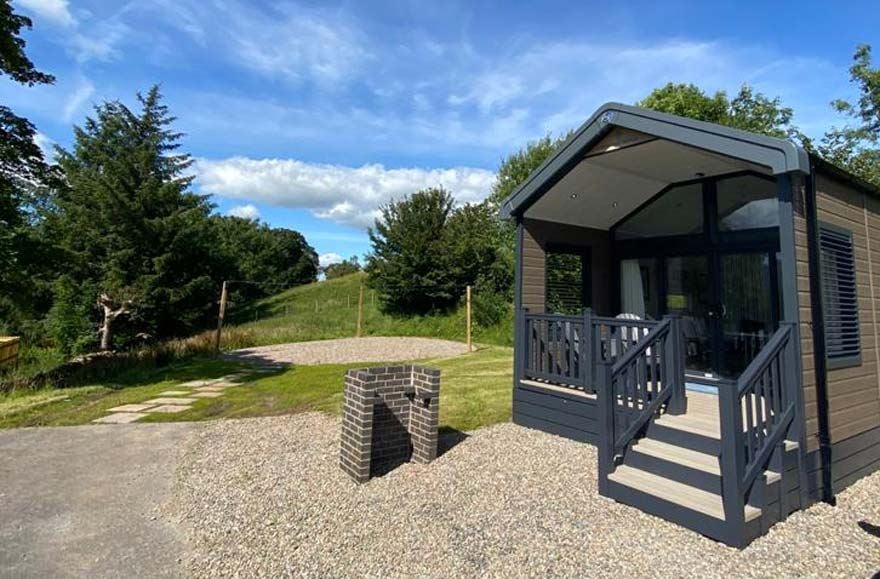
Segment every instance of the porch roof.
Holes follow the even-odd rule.
[[[607,230],[622,218],[671,184],[703,177],[748,170],[773,175],[797,171],[806,174],[810,173],[810,161],[806,152],[788,140],[759,135],[714,124],[617,103],[608,103],[599,108],[565,143],[527,178],[502,204],[503,217],[522,216]]]

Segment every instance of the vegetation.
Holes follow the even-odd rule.
[[[360,273],[298,287],[250,304],[231,304],[228,318],[235,326],[224,329],[224,348],[227,338],[237,344],[260,345],[355,336],[357,320],[357,307],[360,288],[367,283],[367,274]],[[422,315],[402,315],[390,314],[383,311],[376,291],[365,288],[363,329],[365,335],[433,337],[461,341],[465,339],[466,325],[462,294],[456,306],[450,310]],[[474,340],[479,343],[512,346],[512,310],[506,303],[500,320],[490,320],[487,324],[482,313],[479,291],[474,292]]]
[[[369,255],[366,269],[371,287],[378,289],[383,312],[401,315],[423,315],[448,311],[456,306],[467,285],[477,286],[481,294],[500,296],[499,301],[507,297],[512,283],[512,255],[502,250],[500,222],[489,204],[456,206],[453,196],[441,187],[417,192],[401,200],[392,202],[381,208],[381,217],[369,232],[374,251]]]
[[[854,63],[850,69],[851,82],[859,88],[859,99],[855,104],[844,100],[837,100],[831,103],[836,111],[848,117],[854,124],[833,128],[826,133],[817,150],[824,158],[869,182],[880,187],[880,68],[872,67],[871,46],[863,45],[858,47],[854,55]]]
[[[654,90],[644,99],[638,102],[638,106],[713,123],[725,125],[747,131],[782,138],[791,138],[802,142],[806,140],[802,133],[792,124],[793,110],[782,105],[779,97],[770,98],[760,93],[755,93],[751,87],[744,85],[733,99],[729,99],[724,91],[719,91],[710,97],[694,84],[680,84],[670,83],[662,87]]]
[[[326,280],[330,280],[363,271],[357,256],[352,256],[352,257],[337,263],[330,264],[324,267],[322,271]]]
[[[240,368],[236,364],[211,360],[195,360],[158,369],[125,371],[111,381],[74,388],[19,392],[0,396],[0,428],[31,426],[55,426],[85,424],[105,414],[108,409],[118,405],[143,402],[182,382],[197,378],[216,378]],[[247,387],[227,389],[220,398],[198,400],[191,409],[180,413],[151,415],[143,421],[184,421],[276,415],[311,410],[339,414],[341,410],[343,375],[349,365],[298,366],[276,375],[256,375],[248,379]],[[468,430],[510,419],[512,370],[510,348],[489,347],[470,354],[451,358],[423,361],[443,372],[443,400],[440,419],[441,427]]]

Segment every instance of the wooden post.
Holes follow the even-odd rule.
[[[598,485],[599,495],[608,496],[608,476],[614,470],[615,446],[615,425],[614,427],[616,398],[612,382],[612,361],[599,360],[597,366],[597,379],[596,379],[598,422],[598,471],[599,476]]]
[[[359,289],[358,308],[357,326],[356,335],[358,338],[362,337],[363,325],[364,303],[364,289],[362,284]]]
[[[467,342],[468,352],[473,352],[472,339],[472,289],[470,285],[466,289],[466,316],[467,320],[466,324],[467,330]]]
[[[222,284],[218,315],[218,322],[215,339],[215,355],[219,355],[223,322],[224,320],[227,302],[227,282],[224,280]]]

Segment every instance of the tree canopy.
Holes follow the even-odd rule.
[[[818,148],[819,153],[826,159],[880,188],[880,68],[872,67],[871,46],[861,45],[856,50],[853,58],[855,63],[849,69],[852,83],[856,85],[859,91],[859,99],[854,103],[841,99],[836,100],[831,103],[835,110],[849,119],[851,123],[841,127],[834,127],[826,133]]]
[[[664,86],[653,90],[648,96],[636,103],[637,106],[695,119],[724,125],[756,133],[783,138],[792,138],[802,142],[806,139],[793,123],[793,110],[789,107],[783,106],[779,97],[770,98],[759,92],[757,94],[749,85],[743,85],[733,99],[729,99],[725,91],[718,91],[711,95],[707,94],[694,84],[683,84],[669,83]]]

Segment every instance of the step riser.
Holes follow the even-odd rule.
[[[727,524],[723,521],[707,515],[644,493],[625,485],[619,484],[614,481],[608,481],[608,491],[607,496],[617,501],[637,508],[645,512],[677,524],[734,547],[743,548],[761,533],[761,518],[759,517],[747,523],[744,536],[735,536]]]
[[[654,422],[649,427],[647,431],[647,436],[651,438],[677,446],[715,456],[720,455],[720,441],[716,439],[710,438],[682,430],[670,427]]]
[[[647,454],[631,449],[625,457],[624,464],[669,479],[696,487],[715,494],[722,494],[721,476],[709,473]]]

